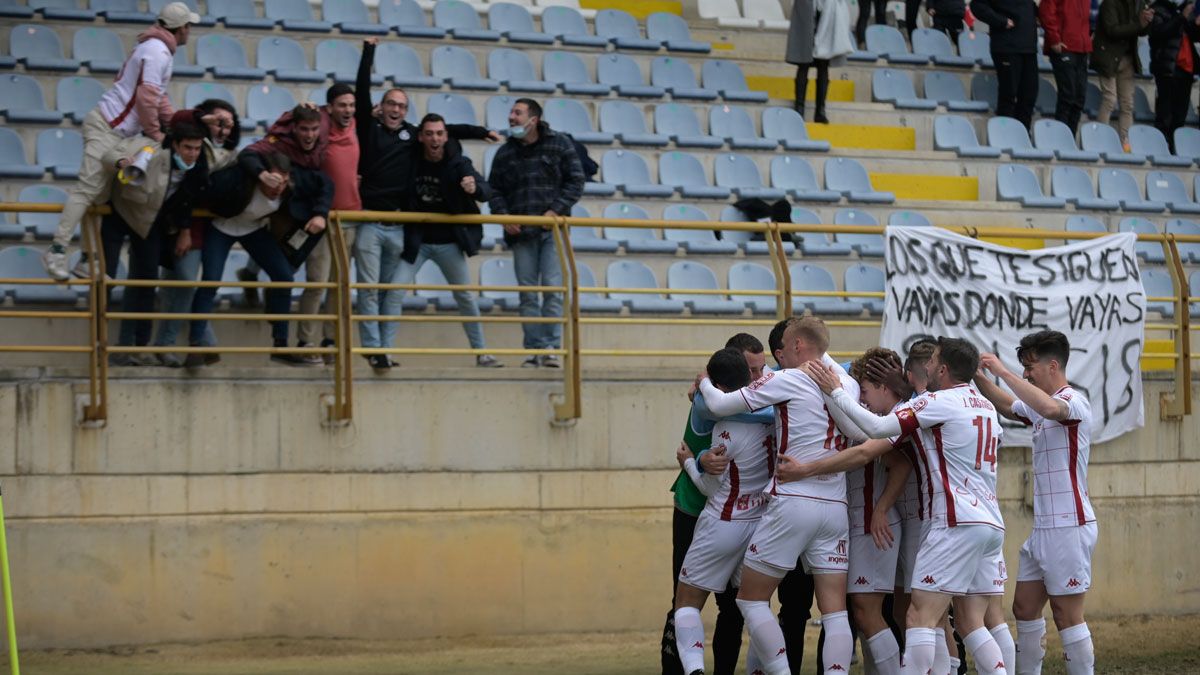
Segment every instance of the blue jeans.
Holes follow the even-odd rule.
[[[543,230],[536,238],[516,242],[510,245],[513,255],[515,275],[519,286],[559,286],[564,283],[552,232]],[[519,314],[526,317],[562,317],[562,293],[544,292],[540,303],[537,292],[520,292],[519,297]],[[555,349],[561,346],[561,324],[536,323],[522,325],[524,334],[523,345],[524,349]]]
[[[181,257],[174,257],[175,264],[174,269],[166,270],[163,279],[183,281],[195,281],[199,275],[201,264],[201,249],[190,249]],[[196,289],[187,287],[163,287],[159,293],[163,312],[176,313],[190,313]],[[182,321],[178,318],[159,321],[154,342],[156,346],[175,346]],[[200,344],[208,346],[217,344],[210,324]]]
[[[205,234],[201,256],[202,262],[202,280],[207,281],[221,281],[230,249],[234,243],[240,243],[249,255],[268,274],[271,281],[280,282],[292,282],[294,271],[286,257],[265,227],[241,237],[231,237],[214,227],[208,228]],[[265,308],[267,313],[285,315],[289,313],[291,298],[291,288],[272,288],[265,292]],[[197,290],[193,297],[193,313],[211,313],[218,288],[204,287]],[[189,327],[189,345],[203,345],[206,335],[211,336],[208,320],[192,321]],[[277,342],[286,343],[288,332],[288,321],[271,321],[273,338]]]
[[[404,227],[400,225],[384,225],[377,223],[360,223],[355,241],[353,253],[356,262],[358,283],[398,283],[397,275],[402,263],[400,256],[404,247]],[[402,313],[403,290],[358,289],[356,312],[361,316],[398,315]],[[398,325],[394,322],[363,321],[359,323],[361,346],[367,348],[391,348],[394,344]]]
[[[471,283],[466,258],[457,244],[421,244],[415,263],[401,262],[396,275],[397,279],[395,283],[406,284],[413,283],[420,267],[430,260],[439,267],[449,284],[462,285]],[[453,295],[462,316],[479,316],[480,312],[474,294],[469,291],[454,291]],[[472,349],[485,349],[485,344],[481,324],[474,322],[463,323],[463,328]]]

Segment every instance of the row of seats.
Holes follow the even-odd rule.
[[[1160,234],[1195,235],[1200,234],[1200,223],[1182,219],[1174,219],[1166,221],[1165,228],[1159,228],[1157,224],[1144,218],[1132,216],[1123,218],[1118,224],[1118,231],[1139,234]],[[1067,218],[1066,231],[1104,233],[1109,231],[1104,224],[1092,216],[1080,214]],[[1135,243],[1136,255],[1145,262],[1161,264],[1165,262],[1165,255],[1160,243],[1147,241]],[[1182,263],[1200,263],[1200,244],[1192,244],[1178,243],[1178,249]]]
[[[0,177],[39,179],[47,172],[57,179],[77,179],[83,153],[83,142],[81,134],[77,130],[56,128],[43,130],[37,136],[35,160],[32,164],[28,162],[24,145],[19,135],[9,128],[0,128]]]
[[[1002,201],[1014,201],[1031,208],[1063,208],[1069,203],[1080,209],[1152,213],[1160,213],[1169,210],[1173,213],[1192,214],[1200,213],[1200,205],[1188,198],[1184,182],[1175,174],[1159,171],[1147,172],[1145,197],[1133,176],[1122,169],[1101,168],[1096,186],[1086,172],[1074,166],[1056,166],[1051,173],[1051,196],[1045,195],[1038,179],[1030,169],[1022,165],[1009,164],[999,167],[997,178],[998,199]],[[1200,193],[1200,174],[1193,187]]]
[[[149,0],[146,6],[139,0],[87,0],[85,8],[81,8],[76,0],[28,0],[27,5],[18,0],[0,0],[0,17],[31,18],[38,14],[51,19],[91,21],[98,18],[117,23],[149,23],[170,0]],[[195,0],[180,0],[201,17],[200,26],[212,26],[219,20],[230,19],[236,21],[255,18],[257,14],[253,0],[208,0],[204,9]],[[549,7],[565,7],[576,10],[589,19],[595,18],[596,10],[581,8],[580,0],[467,0],[467,4],[480,13],[486,13],[490,5],[502,2],[519,5],[538,17]],[[408,7],[408,0],[384,0],[379,3],[393,5],[380,11],[390,15],[400,6]],[[299,14],[285,3],[282,7],[272,6],[272,15]],[[415,0],[416,7],[428,11],[434,9],[438,0]],[[264,24],[259,24],[238,27],[258,27]]]

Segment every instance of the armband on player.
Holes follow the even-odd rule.
[[[894,413],[899,421],[901,432],[898,438],[903,438],[911,435],[916,432],[919,427],[919,423],[915,412],[910,408],[902,408]]]

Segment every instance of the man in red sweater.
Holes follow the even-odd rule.
[[[1039,6],[1039,18],[1044,30],[1043,52],[1050,58],[1056,82],[1057,94],[1055,118],[1066,125],[1074,135],[1085,103],[1087,80],[1088,57],[1092,50],[1090,30],[1090,0],[1042,0]]]

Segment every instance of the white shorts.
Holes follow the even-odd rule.
[[[892,547],[886,550],[880,550],[876,545],[872,536],[867,534],[853,534],[850,538],[850,551],[848,568],[847,589],[848,594],[865,593],[893,593],[895,584],[897,563],[901,540],[895,541]],[[897,524],[892,526],[893,534],[902,538],[901,527]]]
[[[912,592],[913,571],[915,567],[917,555],[926,529],[925,522],[917,518],[903,519],[900,528],[892,528],[894,532],[899,529],[899,553],[897,557],[895,584],[897,588],[902,588],[907,594]]]
[[[812,574],[846,573],[848,564],[848,516],[845,504],[804,498],[775,496],[769,502],[745,554],[745,564],[756,571],[780,579],[795,567],[802,554],[804,568]]]
[[[912,585],[915,590],[937,592],[955,596],[972,595],[1002,595],[1007,576],[1003,555],[1003,532],[987,525],[962,525],[954,527],[930,527],[919,550],[915,564]]]
[[[1034,528],[1020,550],[1018,581],[1042,581],[1051,596],[1080,594],[1090,589],[1091,579],[1091,562],[1098,535],[1098,525],[1093,522],[1082,526],[1054,528]]]
[[[724,592],[731,581],[734,587],[740,586],[740,571],[745,552],[758,523],[758,519],[723,521],[708,514],[701,514],[695,527],[692,542],[685,556],[678,580],[690,586],[715,593]]]

